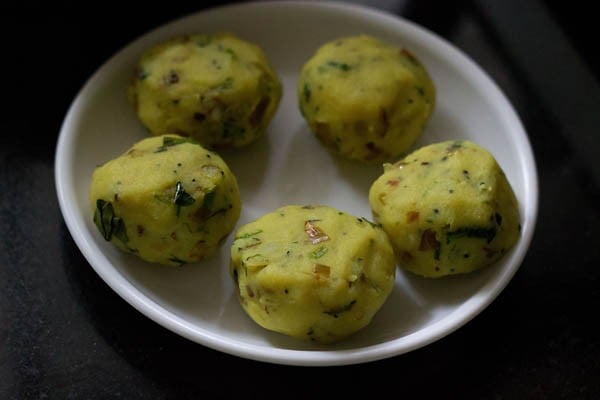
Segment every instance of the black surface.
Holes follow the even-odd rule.
[[[94,272],[76,247],[65,226],[57,204],[53,173],[54,150],[60,125],[70,103],[81,86],[101,63],[131,40],[159,24],[206,6],[209,2],[173,2],[154,8],[139,2],[136,9],[123,9],[121,3],[26,3],[2,4],[2,54],[4,110],[0,149],[0,399],[72,399],[273,398],[315,398],[321,388],[331,388],[341,395],[378,396],[467,399],[600,399],[600,216],[597,156],[600,156],[597,51],[583,39],[599,30],[593,26],[581,26],[580,21],[590,20],[587,9],[563,7],[560,2],[526,2],[460,1],[442,11],[435,7],[442,2],[415,1],[397,11],[439,33],[471,56],[493,77],[517,109],[529,134],[538,165],[541,191],[538,224],[531,248],[517,275],[492,305],[462,329],[429,346],[401,356],[362,365],[328,368],[287,367],[255,362],[223,354],[185,340],[150,321],[117,296]]]

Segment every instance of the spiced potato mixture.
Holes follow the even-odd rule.
[[[435,106],[436,91],[432,81],[424,66],[410,50],[388,43],[367,35],[361,35],[336,39],[321,46],[302,68],[297,88],[301,112],[312,131],[329,150],[344,157],[368,163],[376,163],[393,160],[409,150],[420,136]]]
[[[324,343],[338,341],[366,326],[387,299],[394,285],[395,263],[392,247],[384,231],[364,218],[359,218],[327,206],[301,206],[295,205],[280,208],[240,228],[231,249],[231,261],[230,270],[243,308],[254,321],[265,328],[301,339]]]
[[[475,271],[495,262],[517,242],[520,230],[518,203],[508,180],[492,154],[475,143],[457,140],[431,144],[407,154],[421,135],[435,107],[436,89],[426,68],[409,49],[366,35],[338,38],[322,45],[301,69],[296,92],[302,116],[319,141],[335,154],[366,163],[388,162],[365,196],[377,224],[326,205],[286,205],[239,227],[230,250],[229,270],[240,304],[251,319],[264,328],[300,339],[322,343],[338,342],[368,325],[393,291],[397,265],[420,276],[435,278]],[[236,178],[218,154],[210,150],[226,146],[240,149],[262,136],[275,113],[282,96],[281,82],[260,47],[229,33],[181,35],[146,50],[140,60],[128,91],[137,116],[152,136],[135,144],[128,151],[98,167],[93,173],[90,195],[94,223],[105,240],[149,262],[171,265],[198,262],[215,253],[238,224],[242,202]]]
[[[165,135],[141,140],[120,156],[101,165],[93,173],[90,195],[91,207],[94,213],[94,221],[103,238],[124,251],[134,254],[147,261],[170,265],[180,265],[199,261],[213,254],[234,228],[240,215],[241,203],[238,185],[235,177],[225,163],[217,154],[207,150],[191,140],[175,135]]]
[[[393,243],[400,266],[417,274],[428,277],[438,277],[469,272],[482,268],[497,260],[517,242],[520,230],[520,220],[517,200],[505,175],[492,154],[485,149],[469,141],[446,141],[423,147],[394,164],[385,164],[383,173],[373,184],[370,190],[369,199],[375,219],[380,222]]]
[[[282,93],[281,83],[260,47],[229,33],[182,35],[148,49],[141,58],[129,89],[129,95],[139,119],[153,135],[172,133],[192,137],[207,147],[239,147],[251,143],[263,134],[278,107]]]

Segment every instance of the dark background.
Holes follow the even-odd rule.
[[[289,367],[256,362],[226,355],[187,341],[147,319],[115,294],[94,272],[74,244],[60,214],[54,188],[54,151],[62,119],[79,89],[100,64],[133,39],[162,23],[220,2],[177,1],[155,4],[140,2],[3,2],[1,8],[1,92],[4,98],[0,139],[0,399],[79,399],[270,398],[313,398],[329,387],[336,396],[380,396],[387,393],[395,397],[469,399],[600,399],[600,168],[596,162],[600,154],[600,65],[597,46],[600,31],[592,6],[574,1],[404,1],[393,12],[424,25],[466,52],[490,74],[513,103],[528,132],[536,158],[540,181],[540,212],[532,246],[515,278],[491,306],[460,330],[424,348],[397,357],[361,365],[325,368]]]

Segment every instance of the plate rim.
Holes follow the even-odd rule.
[[[55,153],[54,168],[55,185],[60,209],[72,238],[87,261],[101,278],[124,300],[144,315],[160,325],[194,342],[225,353],[253,360],[278,364],[312,366],[328,366],[364,363],[400,355],[421,348],[450,334],[462,327],[487,308],[504,289],[518,270],[528,250],[534,233],[538,211],[538,176],[535,160],[529,139],[516,111],[503,92],[485,71],[466,54],[444,38],[405,18],[369,6],[331,1],[318,2],[294,0],[290,1],[266,1],[232,4],[209,8],[169,21],[137,37],[118,50],[94,71],[81,88],[70,105],[60,129]],[[426,39],[427,45],[442,51],[443,59],[468,69],[473,83],[485,87],[484,91],[494,102],[511,127],[511,134],[521,149],[520,159],[524,161],[520,172],[523,179],[524,200],[521,205],[523,226],[520,239],[521,245],[510,254],[512,268],[507,269],[495,279],[487,282],[471,297],[448,315],[422,329],[395,339],[371,345],[349,349],[304,350],[275,348],[247,343],[237,340],[227,340],[211,331],[194,325],[150,299],[116,270],[105,254],[94,250],[84,231],[82,223],[68,209],[73,206],[74,190],[67,185],[69,170],[65,167],[73,157],[72,144],[76,136],[69,133],[69,128],[80,115],[79,111],[88,100],[83,95],[98,84],[98,76],[116,58],[129,47],[158,31],[211,12],[220,12],[225,9],[239,9],[259,7],[310,8],[338,13],[343,12],[369,19],[381,20],[389,24],[400,24],[416,35]],[[484,291],[489,294],[485,296],[476,296]]]

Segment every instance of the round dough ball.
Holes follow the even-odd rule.
[[[241,304],[250,317],[262,327],[301,339],[324,343],[337,341],[366,326],[388,297],[394,285],[395,261],[391,244],[381,228],[362,218],[358,218],[326,206],[298,206],[294,205],[278,209],[240,228],[232,245],[230,270],[236,286]]]
[[[419,275],[427,277],[437,277],[468,272],[479,269],[496,261],[517,242],[520,230],[520,221],[517,201],[509,182],[493,156],[485,149],[469,141],[446,141],[421,148],[397,163],[384,165],[384,173],[373,183],[368,197],[375,219],[380,222],[392,241],[400,266]]]
[[[408,50],[388,44],[369,36],[361,35],[332,41],[322,46],[303,67],[298,85],[298,94],[301,112],[312,130],[323,144],[332,151],[348,158],[368,163],[375,163],[393,159],[409,150],[421,134],[434,108],[436,94],[433,83],[423,65]]]
[[[105,240],[110,241],[122,250],[134,254],[147,261],[170,265],[180,265],[201,260],[215,252],[235,226],[239,217],[241,208],[240,195],[236,179],[226,164],[219,156],[187,138],[174,135],[166,135],[141,140],[124,154],[98,167],[93,174],[90,196],[91,205],[94,212],[94,221]]]
[[[262,50],[256,45],[240,39],[231,34],[220,33],[211,35],[191,35],[179,36],[148,50],[140,59],[129,93],[139,118],[153,135],[172,133],[192,137],[205,146],[211,147],[228,146],[238,147],[246,145],[258,138],[265,130],[277,109],[282,93],[280,81],[268,62]]]

